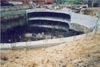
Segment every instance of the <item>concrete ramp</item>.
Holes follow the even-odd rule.
[[[74,13],[71,13],[71,23],[74,23],[82,25],[88,28],[89,29],[93,29],[98,19],[97,17],[94,17],[86,15]],[[99,19],[98,24],[100,27],[100,21]]]

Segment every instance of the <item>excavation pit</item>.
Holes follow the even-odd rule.
[[[35,41],[47,39],[51,39],[62,38],[73,36],[74,36],[86,33],[82,30],[80,30],[81,26],[74,25],[70,23],[71,17],[69,14],[64,13],[57,11],[58,12],[54,11],[34,11],[30,10],[32,11],[27,11],[26,14],[26,19],[27,17],[26,23],[25,23],[22,25],[17,26],[10,29],[5,30],[7,31],[2,31],[1,34],[1,43],[13,43],[20,42]],[[79,28],[76,28],[77,27]]]

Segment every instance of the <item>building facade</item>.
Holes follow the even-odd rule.
[[[13,1],[17,1],[18,3],[18,1],[21,2],[30,2],[31,1],[39,3],[53,3],[53,0],[0,0],[0,1],[5,2]]]

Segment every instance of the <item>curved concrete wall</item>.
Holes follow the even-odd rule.
[[[71,41],[78,40],[83,37],[83,38],[86,37],[88,36],[86,35],[91,35],[95,34],[92,32],[90,33],[84,34],[76,36],[69,37],[63,38],[53,39],[49,39],[37,41],[31,41],[25,42],[11,43],[4,43],[0,44],[0,49],[4,50],[7,49],[16,49],[29,48],[33,48],[46,47],[58,45],[62,43],[67,43]]]
[[[75,23],[71,23],[69,27],[71,27],[69,28],[77,31],[80,31],[86,33],[91,32],[89,31],[91,30],[86,27],[82,25]]]
[[[32,10],[34,9],[30,10],[28,10],[26,11],[27,23],[29,22],[27,21],[33,20],[37,20],[35,19],[41,20],[45,19],[46,20],[50,20],[59,21],[57,20],[62,21],[68,23],[70,22],[71,18],[70,14],[69,13],[56,10],[55,11],[53,10],[45,10],[41,9],[43,10],[39,9]]]
[[[70,14],[64,13],[60,11],[58,12],[59,11],[49,10],[36,10],[38,11],[34,10],[27,10],[26,13],[27,21],[27,25],[35,26],[36,28],[36,26],[39,27],[43,28],[41,27],[48,28],[53,29],[51,28],[56,29],[61,30],[59,29],[65,30],[65,31],[69,29],[69,23],[71,19],[71,18]]]
[[[38,17],[51,17],[55,18],[62,19],[70,20],[71,18],[69,14],[60,13],[54,12],[50,12],[44,11],[46,12],[29,12],[27,13],[27,17],[31,17],[29,18],[33,17],[31,18]]]

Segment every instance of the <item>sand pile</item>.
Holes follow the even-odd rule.
[[[63,43],[59,45],[51,47],[46,48],[32,49],[15,50],[2,50],[1,52],[0,59],[0,63],[1,67],[100,67],[100,32],[96,33],[96,35],[92,34],[93,35],[87,35],[87,36],[82,38],[75,41],[67,42],[68,43]]]

